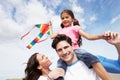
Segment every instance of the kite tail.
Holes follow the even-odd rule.
[[[22,36],[21,36],[20,40],[21,38],[21,40],[31,32],[36,26],[33,26],[31,30],[30,30],[25,34]]]

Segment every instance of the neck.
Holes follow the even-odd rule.
[[[68,66],[70,64],[72,64],[77,61],[78,61],[78,59],[75,53],[74,52],[73,59],[72,57],[71,61],[67,62]]]
[[[66,25],[68,26],[64,26],[67,27],[71,27],[73,25]]]
[[[51,70],[49,69],[44,69],[43,67],[42,72],[42,76],[48,76],[48,75]]]

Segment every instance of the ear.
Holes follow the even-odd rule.
[[[42,66],[38,66],[37,69],[41,70],[42,68]]]

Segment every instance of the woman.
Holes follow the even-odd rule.
[[[52,63],[49,59],[47,59],[49,58],[44,55],[39,53],[34,53],[29,59],[26,67],[25,72],[26,75],[24,79],[22,80],[47,80],[48,79],[49,80],[63,80],[63,78],[60,78],[64,75],[64,71],[62,69],[58,68],[55,69],[51,71],[50,68],[49,68]],[[52,76],[52,78],[52,79],[49,77]],[[53,74],[54,72],[56,75]],[[51,74],[49,73],[53,73]],[[54,75],[54,78],[53,76]]]

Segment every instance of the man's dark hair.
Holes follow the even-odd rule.
[[[57,44],[61,41],[65,41],[68,42],[72,47],[72,42],[71,38],[70,38],[67,36],[63,34],[58,34],[54,39],[52,43],[52,48],[56,49]]]

